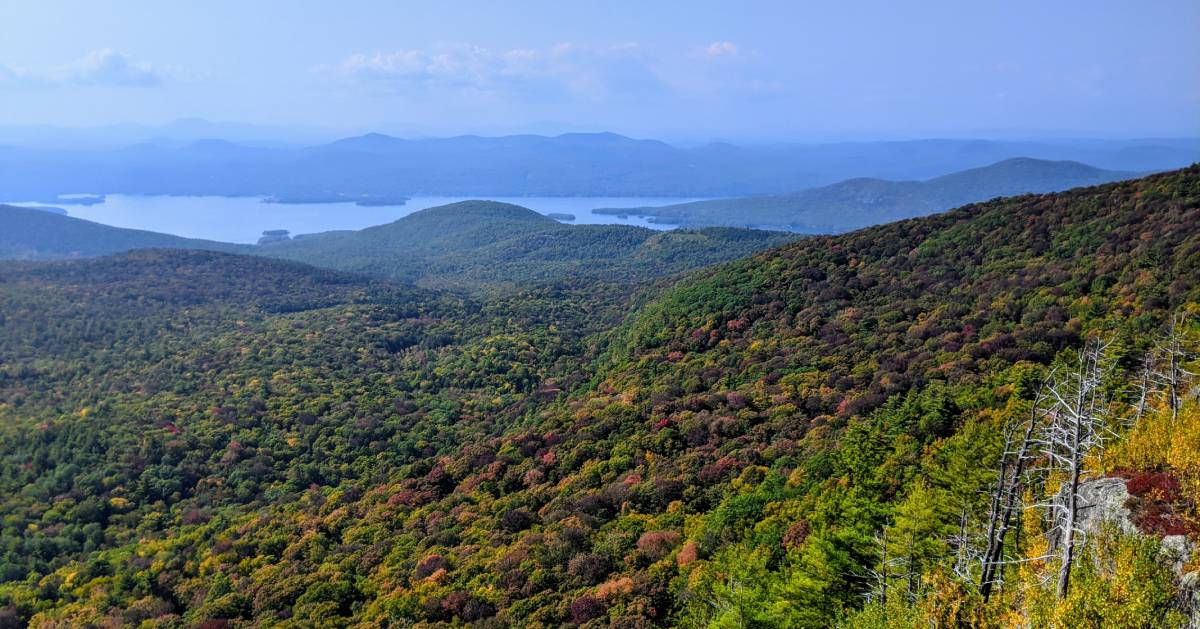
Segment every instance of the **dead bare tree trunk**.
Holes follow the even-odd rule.
[[[1161,367],[1157,374],[1159,382],[1165,389],[1168,407],[1171,411],[1173,420],[1177,420],[1182,398],[1180,391],[1195,374],[1187,370],[1183,365],[1194,357],[1194,352],[1187,346],[1186,339],[1187,320],[1185,314],[1172,315],[1171,321],[1163,337],[1157,345],[1156,350]]]
[[[882,607],[886,610],[889,593],[890,579],[898,575],[892,572],[892,568],[899,565],[901,559],[889,556],[887,528],[885,528],[874,536],[874,541],[879,550],[881,557],[878,570],[868,571],[867,578],[876,584],[867,595],[868,602],[878,601]]]
[[[1178,329],[1178,317],[1172,317],[1166,341],[1168,394],[1169,407],[1172,413],[1172,421],[1177,420],[1178,416],[1179,402],[1178,388],[1181,374],[1179,374],[1181,353]]]
[[[955,550],[955,559],[952,569],[952,573],[963,582],[968,582],[972,580],[971,567],[977,561],[983,564],[983,551],[973,546],[969,526],[971,519],[970,505],[964,505],[960,513],[959,524],[956,534],[950,536],[949,543]]]
[[[1153,391],[1155,360],[1152,352],[1143,358],[1142,365],[1137,386],[1138,394],[1138,399],[1136,403],[1133,417],[1129,424],[1134,425],[1140,421],[1146,410],[1147,404]]]
[[[883,536],[880,542],[882,552],[881,571],[880,576],[881,604],[882,608],[887,609],[888,579],[890,575],[888,573],[888,565],[889,567],[887,551],[886,527],[883,532]]]
[[[1164,401],[1172,416],[1172,421],[1177,420],[1183,396],[1181,393],[1197,375],[1186,369],[1185,364],[1196,357],[1196,350],[1188,341],[1187,329],[1188,325],[1186,315],[1177,314],[1172,316],[1167,326],[1143,360],[1143,366],[1139,386],[1139,398],[1135,406],[1133,423],[1137,422],[1145,411],[1150,399],[1162,394]]]
[[[908,601],[911,603],[916,601],[917,595],[917,586],[918,574],[916,566],[915,551],[915,541],[914,536],[910,533],[907,546],[906,571],[906,580]]]
[[[1081,458],[1079,445],[1081,441],[1082,433],[1081,427],[1076,425],[1073,430],[1070,466],[1070,479],[1067,485],[1066,498],[1067,503],[1065,507],[1066,517],[1063,527],[1063,547],[1057,585],[1057,594],[1060,599],[1065,598],[1069,587],[1070,571],[1074,560],[1075,544],[1075,522],[1078,511],[1078,488],[1081,476]]]
[[[1028,463],[1038,420],[1039,410],[1045,399],[1044,386],[1040,386],[1034,400],[1030,414],[1022,421],[1013,422],[1005,432],[1004,449],[1002,453],[996,484],[991,496],[988,527],[980,577],[980,592],[986,602],[988,600],[999,580],[999,572],[1004,562],[1004,547],[1016,513],[1020,509],[1022,481]]]
[[[1050,500],[1049,505],[1058,535],[1056,546],[1060,559],[1056,593],[1060,599],[1066,596],[1070,583],[1070,572],[1074,562],[1077,542],[1077,520],[1079,512],[1079,487],[1083,477],[1085,459],[1092,449],[1100,446],[1108,429],[1105,423],[1105,403],[1103,397],[1103,382],[1109,370],[1107,350],[1111,342],[1090,341],[1079,354],[1076,367],[1061,378],[1055,377],[1047,388],[1047,403],[1043,409],[1044,425],[1037,440],[1052,469],[1063,474],[1064,480],[1057,498]]]

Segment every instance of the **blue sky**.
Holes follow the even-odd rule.
[[[1200,135],[1200,3],[1194,0],[985,2],[944,1],[716,2],[523,2],[211,1],[198,2],[6,0],[0,7],[0,124],[88,126],[122,123],[159,124],[188,117],[353,131],[372,129],[407,135],[610,130],[644,137],[784,140],[886,137],[1063,135],[1113,137]]]

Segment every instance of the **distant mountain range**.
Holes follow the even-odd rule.
[[[1099,169],[1077,162],[1014,158],[980,168],[970,169],[923,181],[892,181],[858,177],[831,185],[784,194],[713,200],[655,207],[598,209],[595,213],[650,216],[657,222],[685,225],[753,226],[811,233],[835,233],[934,213],[967,204],[1002,196],[1050,192],[1138,177],[1137,173]]]
[[[101,256],[138,249],[194,249],[282,258],[333,269],[351,271],[425,286],[473,292],[566,282],[576,279],[634,282],[670,275],[709,264],[730,260],[794,240],[794,234],[744,229],[722,228],[660,232],[645,228],[621,225],[565,225],[521,206],[485,201],[470,201],[419,211],[392,223],[357,231],[324,232],[290,239],[279,237],[264,245],[243,245],[187,238],[154,232],[118,228],[29,208],[0,205],[0,259],[47,260]]]
[[[606,133],[547,136],[462,137],[412,140],[369,134],[307,147],[238,144],[222,140],[155,140],[115,149],[58,149],[0,146],[0,201],[40,201],[53,204],[59,195],[77,193],[267,196],[284,201],[321,201],[353,199],[368,204],[418,195],[473,196],[667,196],[712,197],[778,194],[858,177],[904,180],[926,179],[1015,157],[1078,161],[1105,169],[1146,172],[1180,167],[1200,160],[1200,140],[1044,141],[930,140],[855,143],[740,146],[724,143],[682,147]]]

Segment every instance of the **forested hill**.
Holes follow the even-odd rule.
[[[93,257],[139,249],[162,248],[207,250],[276,257],[430,287],[471,293],[506,294],[537,286],[573,285],[594,280],[623,284],[638,283],[741,257],[796,239],[797,235],[757,230],[722,228],[661,232],[639,227],[612,225],[565,225],[521,206],[485,201],[469,201],[419,211],[392,223],[356,231],[324,232],[266,244],[244,245],[178,237],[173,235],[114,227],[26,208],[0,205],[0,259],[47,260]]]
[[[419,211],[394,222],[358,231],[316,234],[260,247],[255,253],[296,260],[324,267],[361,272],[438,288],[474,291],[560,283],[572,284],[594,280],[627,283],[667,276],[709,264],[732,260],[797,238],[793,234],[741,229],[711,229],[658,232],[645,228],[617,225],[565,225],[521,206],[488,201],[468,201]]]
[[[856,330],[872,343],[863,350],[894,352],[905,357],[898,364],[886,364],[874,358],[871,380],[905,388],[914,374],[953,367],[917,351],[920,347],[965,346],[992,338],[984,355],[1048,359],[1059,346],[1025,342],[1041,330],[1080,331],[1088,319],[1098,316],[1104,305],[1078,310],[1079,302],[1098,301],[1127,316],[1178,305],[1195,297],[1200,276],[1200,228],[1200,165],[1172,173],[1055,194],[1000,199],[925,218],[907,220],[836,236],[811,238],[711,270],[674,288],[641,313],[626,344],[632,355],[641,356],[675,350],[694,350],[722,340],[768,338],[785,345],[790,336],[821,344],[820,355],[836,350]],[[969,335],[949,344],[936,341],[941,333],[969,328]],[[841,363],[849,368],[868,357],[860,355]]]
[[[638,312],[618,336],[598,384],[538,425],[569,437],[547,449],[555,465],[529,465],[543,475],[538,511],[548,524],[568,514],[605,514],[592,539],[604,549],[619,529],[646,569],[613,568],[633,580],[634,599],[597,597],[596,590],[576,590],[612,614],[630,599],[652,606],[661,586],[679,602],[672,620],[688,626],[818,626],[859,606],[869,593],[878,604],[882,582],[894,587],[890,608],[874,607],[844,626],[926,626],[935,622],[992,626],[1014,609],[1041,625],[1076,626],[1086,617],[1104,626],[1139,626],[1147,618],[1163,618],[1174,594],[1145,548],[1121,576],[1090,574],[1094,588],[1059,606],[1035,596],[1042,581],[1034,569],[1008,574],[1013,587],[984,606],[971,579],[954,576],[956,552],[968,553],[986,531],[987,493],[994,480],[1003,427],[1026,413],[1047,365],[1094,334],[1119,338],[1128,383],[1137,381],[1136,363],[1161,336],[1168,312],[1196,312],[1200,299],[1200,166],[1183,171],[1063,193],[1004,199],[834,237],[813,238],[713,269],[676,286]],[[1199,498],[1195,485],[1185,494],[1165,489],[1164,503]],[[1169,484],[1196,478],[1159,462]],[[1111,391],[1123,405],[1137,400],[1135,385]],[[1006,552],[1037,554],[1037,538]],[[1055,486],[1031,486],[1037,501]],[[1042,531],[1032,509],[1025,526]],[[952,541],[956,534],[973,540],[965,547]],[[536,556],[535,536],[523,543]]]
[[[107,255],[135,249],[156,248],[196,249],[232,252],[247,251],[248,247],[213,241],[186,238],[148,231],[118,228],[41,210],[0,204],[0,259],[44,260]]]
[[[658,207],[601,210],[601,213],[646,214],[666,223],[689,225],[759,226],[810,233],[837,233],[933,213],[1002,196],[1059,191],[1136,177],[1136,173],[1100,169],[1073,161],[1052,161],[1014,157],[988,166],[952,173],[923,181],[892,181],[870,178],[856,178],[825,186],[780,195],[710,200]]]
[[[1200,311],[1200,166],[1148,178],[1061,193],[999,200],[839,236],[808,239],[687,276],[649,299],[616,328],[594,306],[588,282],[473,302],[267,259],[167,251],[62,263],[0,265],[0,459],[0,620],[37,626],[349,626],[694,627],[1077,626],[1136,627],[1177,623],[1180,591],[1160,539],[1167,532],[1195,540],[1200,484],[1200,410],[1189,393],[1177,405],[1155,384],[1138,405],[1137,373],[1147,350],[1168,345],[1190,362],[1197,331],[1194,319],[1162,344],[1172,314]],[[1051,364],[1070,364],[1086,338],[1114,338],[1104,380],[1114,433],[1087,460],[1087,476],[1126,479],[1135,522],[1130,531],[1085,537],[1069,595],[1056,598],[1041,511],[1027,509],[1001,548],[1010,559],[990,600],[980,594],[978,557],[1003,438],[1030,410]],[[224,297],[176,302],[137,295],[190,279]],[[1018,493],[1048,503],[1062,474],[1039,468]],[[211,263],[235,266],[236,288],[197,269]],[[311,296],[287,308],[275,305],[292,281]],[[238,297],[258,284],[267,292],[262,301]]]

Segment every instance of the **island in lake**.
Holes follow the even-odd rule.
[[[256,244],[261,245],[291,240],[290,231],[285,229],[275,229],[271,230],[266,230],[262,232],[262,235]]]

